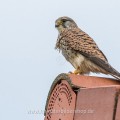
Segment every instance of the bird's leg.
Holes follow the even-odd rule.
[[[73,71],[73,74],[77,74],[75,75],[80,74],[80,70],[76,69]]]
[[[75,75],[80,74],[81,74],[79,67],[78,69],[75,69],[72,73],[70,70],[69,74],[77,74]]]
[[[80,69],[79,67],[72,72],[71,71],[67,74],[72,74],[79,75],[83,75],[84,74]]]
[[[68,74],[77,74],[75,75],[80,74],[80,71],[78,69],[75,69],[72,73],[70,70]]]
[[[80,71],[76,69],[72,72],[72,71],[67,72],[69,73],[67,74],[77,74],[75,75],[80,74]]]

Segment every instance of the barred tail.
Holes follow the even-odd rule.
[[[110,73],[110,75],[111,75],[117,79],[118,80],[120,80],[120,73],[118,72],[115,74]]]

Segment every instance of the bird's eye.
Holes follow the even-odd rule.
[[[66,22],[67,21],[63,19],[62,22]]]

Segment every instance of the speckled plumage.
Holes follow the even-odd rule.
[[[108,62],[107,59],[103,53],[98,47],[92,38],[87,34],[77,27],[76,23],[70,18],[66,17],[62,17],[56,20],[56,24],[58,28],[59,33],[56,45],[56,48],[62,51],[63,56],[67,59],[66,60],[70,62],[77,71],[81,74],[86,74],[92,72],[99,73],[110,74],[115,77],[119,79],[120,77],[120,73],[115,70]],[[66,21],[67,23],[67,24],[65,23]]]

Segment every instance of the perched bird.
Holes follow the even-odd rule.
[[[120,73],[113,68],[108,62],[107,58],[106,57],[103,53],[99,48],[92,38],[78,27],[74,20],[68,17],[59,17],[55,22],[55,26],[58,30],[59,33],[55,48],[61,50],[63,55],[66,59],[68,61],[72,64],[75,69],[74,74],[89,74],[90,72],[97,73],[109,74],[118,79],[120,79]]]

